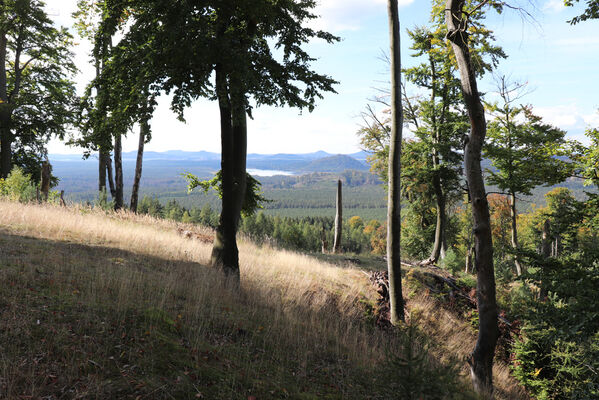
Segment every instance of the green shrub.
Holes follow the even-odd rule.
[[[520,298],[525,302],[522,313],[523,324],[521,337],[515,342],[513,371],[517,379],[538,399],[599,399],[599,312],[597,308],[597,287],[599,287],[599,265],[583,259],[570,258],[561,260],[551,259],[545,260],[530,254],[527,263],[530,267],[525,279],[541,281],[549,295],[543,299],[538,299],[534,296]]]
[[[389,358],[384,370],[383,377],[387,383],[386,399],[410,400],[415,399],[462,399],[477,398],[472,394],[465,392],[459,380],[460,373],[457,360],[451,360],[445,363],[441,363],[431,356],[432,345],[430,339],[419,331],[417,317],[413,315],[416,320],[399,328],[398,334],[401,335],[400,348],[397,354]]]
[[[105,189],[100,192],[99,191],[98,197],[96,201],[95,206],[102,209],[106,211],[113,210],[114,210],[114,200],[110,201],[108,201],[108,196],[106,190],[107,189]]]
[[[15,166],[6,179],[0,180],[0,196],[7,198],[12,201],[28,202],[36,200],[36,185],[33,183],[30,175],[24,173],[22,169]]]
[[[451,271],[452,275],[457,275],[464,268],[465,264],[465,259],[458,254],[456,250],[451,248],[446,251],[445,257],[440,263],[442,268],[446,269]]]

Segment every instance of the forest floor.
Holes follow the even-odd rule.
[[[240,239],[241,287],[237,291],[227,285],[218,271],[208,267],[212,232],[193,226],[124,213],[106,213],[85,208],[65,208],[0,202],[0,398],[19,399],[125,398],[138,399],[336,399],[473,398],[464,361],[474,344],[477,335],[468,320],[440,305],[442,299],[421,288],[417,271],[407,270],[404,294],[408,301],[409,324],[397,330],[378,329],[374,323],[377,294],[365,270],[379,270],[383,260],[343,255],[320,257],[281,250]],[[502,361],[494,367],[498,399],[527,398]]]

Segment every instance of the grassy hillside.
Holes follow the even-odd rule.
[[[344,256],[320,258],[259,246],[240,240],[241,287],[238,292],[225,286],[218,272],[206,266],[209,260],[211,231],[124,213],[108,214],[85,208],[62,209],[50,206],[26,205],[0,201],[0,333],[0,398],[259,399],[377,399],[412,398],[405,393],[430,393],[413,398],[472,398],[463,364],[451,360],[463,359],[473,346],[475,334],[469,325],[438,307],[434,300],[408,286],[410,324],[395,333],[374,328],[371,313],[377,297],[364,272]],[[505,364],[495,367],[499,398],[512,399],[524,397],[508,374]],[[199,238],[190,240],[179,234],[177,229],[193,229]]]

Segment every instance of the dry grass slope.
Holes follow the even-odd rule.
[[[372,327],[369,311],[376,297],[364,274],[354,267],[323,262],[305,255],[255,245],[245,240],[240,242],[242,288],[239,292],[229,290],[218,272],[207,266],[211,244],[182,237],[177,229],[193,230],[206,236],[212,233],[196,227],[126,213],[108,214],[86,208],[61,208],[0,201],[0,366],[0,398],[21,398],[248,399],[290,398],[297,399],[376,399],[409,398],[410,383],[401,372],[390,374],[389,359],[405,362],[407,348],[423,354],[418,368],[423,385],[437,390],[427,398],[472,398],[464,371],[457,381],[436,379],[452,371],[447,351],[462,357],[470,350],[472,336],[459,321],[443,322],[449,317],[424,298],[416,297],[410,303],[434,335],[438,335],[443,345],[435,344],[424,354],[422,340],[406,342],[405,335],[382,332]],[[522,395],[504,368],[499,366],[497,383],[503,398],[517,398]],[[394,394],[386,391],[389,381],[403,382]]]

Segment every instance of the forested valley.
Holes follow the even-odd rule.
[[[434,0],[416,5],[428,22],[421,26],[402,19],[401,10],[412,6],[410,1],[371,1],[369,6],[386,9],[386,47],[377,61],[384,78],[371,83],[369,98],[351,106],[361,110],[341,141],[355,142],[360,151],[345,155],[319,146],[310,153],[248,153],[256,141],[268,145],[264,126],[274,126],[278,137],[325,102],[339,101],[349,92],[342,80],[350,69],[310,54],[321,46],[331,50],[343,44],[342,28],[320,22],[327,5],[313,0],[77,0],[68,26],[60,26],[60,0],[0,0],[0,349],[0,399],[128,398],[141,399],[599,399],[599,124],[586,124],[583,134],[565,130],[528,98],[535,90],[510,62],[505,39],[494,32],[498,15],[543,28],[542,12],[559,7],[575,13],[559,29],[599,28],[599,1],[508,1]],[[159,137],[179,134],[161,124],[165,100],[173,117],[216,139],[221,151],[147,151]],[[284,126],[254,122],[278,107],[296,110]],[[213,115],[201,115],[219,122],[194,125],[197,102],[214,103]],[[81,73],[76,54],[84,42],[90,76]],[[52,154],[57,142],[77,153]],[[559,72],[572,84],[577,70]],[[137,150],[123,151],[132,136]]]

